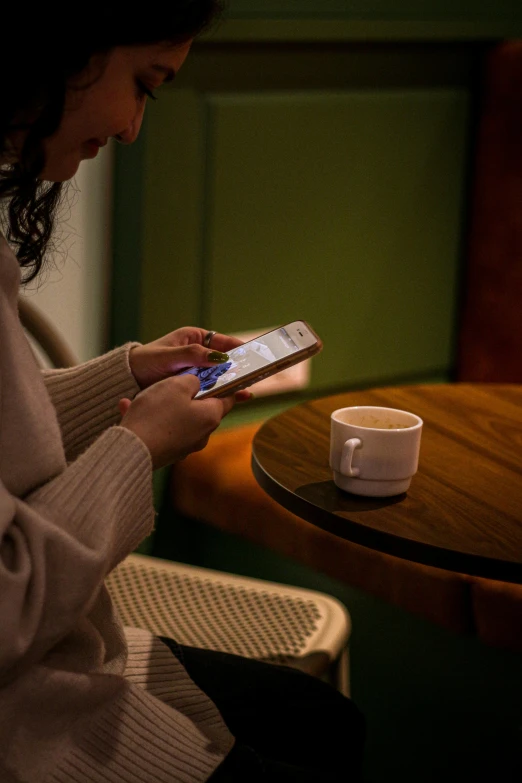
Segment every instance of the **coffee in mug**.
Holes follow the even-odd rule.
[[[417,472],[423,421],[417,415],[403,410],[376,406],[354,406],[335,410],[331,416],[330,461],[335,484],[341,489],[359,495],[379,497],[392,496],[406,492],[410,485],[412,477]]]

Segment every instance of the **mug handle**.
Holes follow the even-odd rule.
[[[361,440],[357,438],[351,438],[344,443],[341,454],[340,467],[340,473],[350,477],[355,477],[359,475],[360,469],[352,467],[352,463],[353,453],[356,448],[360,448],[362,444]]]

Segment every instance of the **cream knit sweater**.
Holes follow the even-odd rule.
[[[15,256],[0,237],[0,782],[7,783],[196,783],[206,780],[231,748],[234,741],[213,703],[198,689],[169,650],[145,631],[122,628],[104,584],[104,577],[151,531],[153,520],[151,459],[145,445],[127,430],[118,426],[117,402],[122,396],[133,397],[138,390],[128,365],[128,345],[74,369],[40,373],[17,316],[17,302],[20,274]]]

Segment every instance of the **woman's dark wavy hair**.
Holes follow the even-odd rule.
[[[43,141],[57,130],[62,116],[68,82],[84,70],[93,55],[107,53],[116,46],[186,42],[207,28],[222,11],[222,0],[180,0],[160,1],[139,10],[103,0],[90,19],[83,15],[82,21],[55,2],[26,5],[18,0],[11,0],[8,10],[3,9],[1,15],[3,32],[0,54],[0,198],[3,225],[7,240],[14,247],[20,266],[26,268],[25,282],[34,279],[40,270],[53,229],[54,220],[62,191],[62,183],[42,182],[38,177],[45,163]],[[26,133],[22,151],[14,159],[10,140],[17,131]]]

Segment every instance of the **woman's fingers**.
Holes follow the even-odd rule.
[[[218,333],[216,333],[212,338],[210,348],[216,350],[223,352],[227,352],[238,346],[243,344],[243,341],[235,337],[230,336]]]
[[[121,425],[131,430],[141,438],[150,451],[154,466],[158,468],[184,458],[190,453],[204,448],[210,435],[219,425],[223,417],[229,413],[237,402],[245,401],[251,397],[250,391],[245,390],[220,398],[194,399],[200,388],[199,379],[191,374],[183,374],[169,377],[140,392],[132,401],[123,397],[119,402],[119,410],[122,417]]]
[[[253,400],[255,395],[247,389],[245,389],[235,393],[235,399],[237,403],[241,403]]]
[[[131,400],[127,398],[123,398],[119,401],[118,405],[120,414],[122,417],[125,415],[129,408],[131,404]]]
[[[172,375],[179,373],[192,366],[206,367],[219,364],[227,361],[229,351],[243,343],[240,339],[219,333],[213,335],[210,346],[203,346],[207,330],[196,327],[184,327],[148,344],[135,346],[129,351],[129,362],[131,370],[140,388],[144,389]]]
[[[213,400],[214,405],[207,406],[206,402],[194,399],[200,387],[199,380],[191,375],[185,375],[167,378],[145,389],[136,396],[129,406],[126,399],[120,400],[120,412],[124,411],[120,425],[130,430],[142,440],[150,451],[154,467],[158,468],[172,463],[204,447],[210,435],[219,424],[222,417],[231,407],[228,403],[220,405],[217,400]]]
[[[227,353],[219,350],[213,346],[210,349],[200,345],[191,345],[187,347],[175,349],[178,353],[176,355],[176,362],[181,363],[188,367],[195,366],[213,366],[226,362],[229,358]]]
[[[139,346],[132,349],[129,354],[129,362],[133,373],[139,385],[143,389],[170,376],[180,373],[193,366],[204,367],[215,366],[227,361],[229,355],[213,348],[207,348],[199,344],[194,343],[184,346],[174,347],[152,344],[145,346]]]

